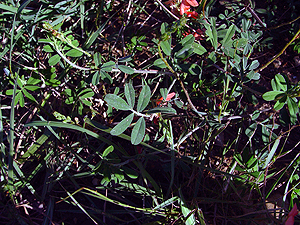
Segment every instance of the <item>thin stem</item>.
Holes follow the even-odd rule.
[[[287,48],[289,46],[293,43],[292,42],[298,38],[299,38],[300,32],[300,28],[297,33],[294,36],[284,47],[278,54],[273,57],[270,61],[260,68],[255,71],[256,73],[261,71],[265,69],[267,67],[275,60],[281,55],[282,55]]]
[[[175,76],[180,83],[180,85],[185,94],[186,97],[189,104],[193,111],[194,111],[199,115],[202,117],[202,115],[198,111],[192,102],[186,89],[185,88],[183,83],[179,76],[173,69],[169,64],[164,58],[162,54],[161,48],[160,45],[161,42],[159,42],[158,45],[158,52],[160,57],[167,67]]]

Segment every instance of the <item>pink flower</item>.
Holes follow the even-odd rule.
[[[195,0],[182,0],[185,1],[189,4],[194,7],[197,7],[199,5],[197,1]]]
[[[159,117],[160,113],[156,114],[155,114],[153,118],[153,123],[157,125],[158,125]],[[170,92],[167,96],[165,101],[167,102],[171,100],[175,95],[175,94],[173,91],[171,94]],[[157,103],[158,106],[163,100],[163,97],[162,97],[158,99],[156,103]]]
[[[187,13],[190,8],[190,4],[185,0],[183,0],[180,6],[180,15],[184,15],[182,14]]]
[[[175,95],[175,94],[173,91],[171,94],[170,92],[167,96],[165,101],[167,102],[171,100]],[[158,105],[162,102],[163,98],[162,96],[158,101],[157,99],[157,105]]]
[[[298,213],[297,205],[295,203],[292,209],[289,213],[286,222],[285,220],[285,225],[294,225],[294,218]]]
[[[188,13],[188,11],[192,5],[192,7],[197,7],[199,5],[197,1],[195,0],[182,0],[182,2],[180,6],[180,15],[183,15],[184,13]]]

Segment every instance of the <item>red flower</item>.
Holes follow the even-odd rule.
[[[184,33],[183,34],[184,37],[189,36],[187,35],[192,34],[195,38],[195,40],[203,40],[203,36],[204,32],[200,29],[197,29],[196,32],[187,31]]]
[[[188,12],[190,11],[186,12],[188,18],[189,17],[196,19],[198,18],[198,13],[194,11],[190,12]]]
[[[297,205],[295,203],[292,209],[289,213],[286,222],[285,220],[285,225],[294,225],[294,218],[298,213]]]
[[[142,147],[138,145],[139,146],[136,146],[138,153],[138,154],[142,154],[143,147],[142,149]]]

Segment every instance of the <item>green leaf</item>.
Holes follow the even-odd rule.
[[[117,66],[118,68],[119,69],[123,72],[128,74],[132,74],[136,71],[130,67],[123,65],[119,65]]]
[[[157,107],[152,109],[151,108],[148,112],[147,110],[147,114],[161,113],[172,114],[176,114],[176,110],[174,108],[168,107]]]
[[[205,26],[207,30],[206,29],[206,34],[207,34],[211,43],[215,50],[216,48],[217,50],[218,45],[217,34],[216,28],[214,27],[209,26],[211,25],[205,25]]]
[[[108,84],[112,84],[113,81],[111,76],[106,72],[102,70],[100,70],[101,79]]]
[[[55,65],[60,61],[61,57],[57,54],[55,54],[55,55],[51,57],[48,61],[49,66],[54,66]]]
[[[100,76],[99,71],[97,71],[92,75],[92,79],[91,83],[94,85],[98,85],[100,81]]]
[[[93,57],[94,58],[95,66],[98,67],[99,67],[99,66],[102,62],[101,57],[102,57],[100,53],[96,52]]]
[[[104,151],[102,155],[102,157],[105,157],[112,152],[113,152],[114,148],[112,145],[108,147],[104,150]]]
[[[162,41],[160,45],[164,53],[169,56],[171,55],[171,39],[169,39],[165,41]]]
[[[85,98],[89,98],[94,96],[94,93],[92,89],[91,88],[87,88],[89,89],[86,89],[82,91],[78,94],[79,97],[83,99]]]
[[[80,51],[76,49],[73,49],[69,50],[66,54],[66,56],[73,57],[79,57],[83,55],[83,52]]]
[[[265,93],[262,95],[262,96],[264,100],[269,101],[275,100],[275,98],[279,95],[284,94],[284,92],[280,91],[270,91]]]
[[[287,91],[287,83],[284,77],[280,74],[276,74],[275,77],[275,81],[278,87],[279,86],[283,91]]]
[[[292,116],[297,114],[298,112],[298,106],[296,102],[295,102],[293,98],[288,97],[287,99],[287,103],[289,111]]]
[[[45,45],[43,48],[44,51],[47,52],[54,52],[53,48],[49,45]]]
[[[208,51],[200,44],[195,42],[192,44],[192,45],[194,53],[200,55],[202,55]]]
[[[6,95],[13,95],[13,91],[15,90],[12,89],[8,89],[10,90],[6,90],[5,94],[6,92]]]
[[[84,99],[80,99],[82,103],[90,107],[91,105],[92,107],[92,103],[89,101]]]
[[[194,225],[196,224],[196,220],[193,212],[192,214],[191,211],[187,206],[183,196],[181,192],[181,190],[180,190],[179,194],[180,196],[180,200],[179,198],[182,213],[185,219],[186,219],[185,224],[188,225]]]
[[[245,131],[245,133],[249,138],[253,135],[257,128],[257,123],[254,123],[250,125]]]
[[[185,59],[190,56],[193,52],[193,49],[191,44],[186,44],[188,45],[184,45],[179,51],[175,52],[174,57],[176,57],[178,59]]]
[[[125,100],[124,100],[120,97],[114,94],[107,94],[104,99],[107,103],[109,105],[117,109],[122,110],[130,110],[131,108],[126,102]]]
[[[31,86],[27,85],[24,87],[24,88],[31,91],[35,91],[40,89],[40,87],[38,86],[33,86],[29,85]]]
[[[153,65],[158,67],[161,68],[166,68],[167,67],[164,61],[160,58],[156,60],[155,60],[153,64]]]
[[[37,103],[36,99],[28,92],[24,89],[22,91],[26,97],[32,101]]]
[[[110,134],[116,136],[117,136],[123,133],[130,125],[131,124],[134,117],[134,113],[132,113],[125,118],[110,131]]]
[[[101,70],[108,71],[106,72],[111,72],[113,68],[114,66],[115,68],[115,63],[112,61],[110,61],[105,63],[101,66]]]
[[[143,111],[147,106],[150,100],[151,95],[151,91],[149,86],[148,85],[144,85],[142,89],[138,99],[137,110],[139,112]]]
[[[194,43],[195,39],[195,37],[191,34],[188,35],[183,39],[179,42],[182,44],[182,46],[191,45]]]
[[[161,87],[160,92],[164,100],[167,98],[168,90],[167,88],[162,88]]]
[[[280,142],[280,138],[278,138],[274,143],[270,152],[269,153],[267,158],[262,169],[265,169],[268,165],[272,159],[277,149]]]
[[[143,117],[141,117],[136,123],[132,131],[131,138],[131,142],[133,145],[137,145],[141,142],[142,142],[143,139],[145,134],[145,121]]]
[[[282,108],[285,104],[285,102],[277,101],[274,106],[274,110],[278,111],[278,110],[282,109]]]
[[[259,64],[258,60],[254,60],[251,64],[249,68],[249,70],[256,70],[254,69],[258,68]]]
[[[222,44],[225,48],[227,47],[231,47],[232,45],[232,41],[233,43],[232,37],[234,36],[235,32],[235,26],[233,23],[227,30],[227,32],[222,42]]]
[[[15,101],[15,106],[19,101],[19,103],[21,107],[24,107],[25,103],[24,97],[22,92],[20,91],[19,91],[16,96]]]
[[[252,70],[245,76],[250,80],[259,80],[260,78],[260,74],[258,73],[254,73],[256,72]]]
[[[129,55],[118,59],[118,63],[123,63],[127,62],[132,61],[132,55]]]
[[[125,86],[125,96],[127,100],[127,102],[129,105],[130,106],[133,108],[135,104],[135,91],[131,83],[126,83]]]

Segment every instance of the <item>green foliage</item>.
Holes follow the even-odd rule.
[[[299,84],[291,85],[289,82],[288,78],[283,76],[280,74],[276,74],[274,79],[272,79],[271,83],[273,91],[269,91],[263,94],[263,96],[264,100],[269,101],[276,101],[276,102],[273,109],[278,110],[282,109],[285,104],[287,104],[290,114],[291,118],[295,118],[291,120],[292,124],[296,122],[296,115],[298,114],[299,110],[298,101],[297,97],[299,96]]]
[[[275,217],[268,211],[263,210],[273,194],[285,189],[281,194],[283,203],[299,203],[299,155],[296,150],[299,143],[294,136],[298,134],[299,83],[292,84],[288,76],[278,74],[273,77],[273,70],[263,71],[272,61],[260,67],[265,47],[272,48],[271,40],[276,40],[271,27],[277,21],[275,8],[257,9],[254,0],[245,5],[244,1],[199,1],[199,7],[191,7],[188,12],[195,10],[192,17],[186,12],[182,17],[175,11],[180,9],[180,1],[170,7],[167,1],[117,1],[95,1],[77,0],[51,1],[41,0],[38,5],[33,1],[4,1],[0,5],[0,68],[3,72],[0,78],[0,193],[1,222],[7,224],[40,224],[69,223],[76,220],[81,224],[207,224],[245,224],[254,222],[283,223],[288,212],[285,208]],[[297,23],[295,2],[288,1],[293,21],[282,25],[291,25],[289,32],[281,34],[297,37],[295,28]],[[271,77],[271,89],[262,94],[262,87],[267,88],[267,77]],[[244,211],[245,201],[254,212]],[[275,101],[274,112],[266,101]],[[254,194],[244,199],[245,193]],[[298,51],[296,42],[293,50]]]

